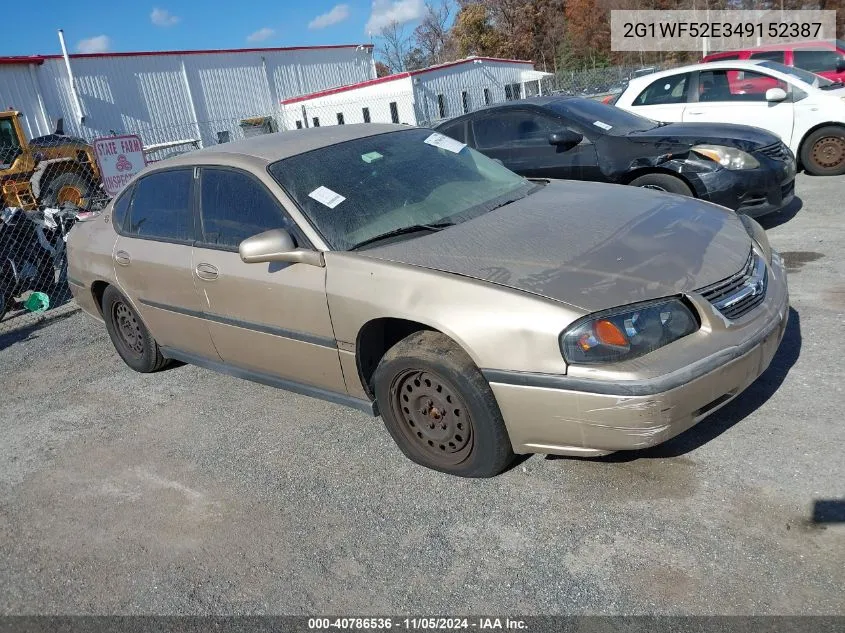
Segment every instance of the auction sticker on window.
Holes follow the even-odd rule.
[[[430,145],[441,148],[454,153],[459,153],[466,145],[456,140],[439,133],[434,132],[423,141]]]
[[[97,164],[101,173],[104,191],[111,196],[115,196],[123,187],[130,180],[145,167],[146,162],[141,141],[137,135],[104,137],[94,140],[93,147]]]
[[[594,121],[593,124],[594,126],[598,127],[607,131],[611,129],[612,129],[613,126],[608,124],[601,121]]]
[[[345,197],[324,186],[320,186],[308,194],[311,198],[332,209],[336,207],[346,199]]]

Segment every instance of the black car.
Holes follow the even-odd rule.
[[[795,159],[790,149],[774,135],[761,129],[743,125],[700,123],[660,123],[594,100],[574,97],[539,97],[492,106],[444,122],[436,128],[439,132],[469,145],[525,177],[575,179],[632,185],[692,196],[719,204],[750,216],[757,216],[780,210],[794,198]]]

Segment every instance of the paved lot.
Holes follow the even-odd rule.
[[[656,449],[589,460],[531,457],[494,480],[466,481],[424,470],[403,459],[379,421],[337,406],[185,366],[154,375],[135,375],[118,360],[102,327],[77,313],[42,328],[0,338],[1,439],[0,446],[0,613],[522,613],[845,613],[845,524],[813,521],[815,501],[845,499],[843,357],[845,353],[845,231],[843,227],[845,180],[798,177],[803,206],[766,222],[770,239],[791,264],[792,317],[784,342],[770,369],[743,396],[693,430]],[[845,519],[841,506],[819,506],[820,519]]]

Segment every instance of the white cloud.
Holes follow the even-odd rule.
[[[246,41],[250,43],[255,43],[262,42],[274,36],[276,32],[273,28],[265,27],[258,30],[247,36]]]
[[[179,17],[171,14],[167,9],[154,8],[153,9],[150,15],[151,22],[155,25],[161,27],[168,27],[173,26],[180,21]]]
[[[341,22],[345,20],[349,17],[349,6],[346,4],[338,4],[332,8],[329,12],[320,15],[313,19],[308,25],[308,29],[321,29]]]
[[[77,47],[77,51],[81,53],[101,53],[106,52],[110,49],[111,42],[109,37],[105,35],[100,35],[85,39],[78,42]]]
[[[421,18],[424,14],[425,8],[423,0],[373,0],[371,15],[365,27],[367,33],[377,34],[384,28],[394,22],[401,24]]]

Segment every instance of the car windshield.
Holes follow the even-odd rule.
[[[555,101],[548,105],[551,109],[561,114],[566,118],[575,122],[585,129],[599,133],[617,136],[623,136],[632,132],[652,129],[658,126],[658,122],[601,102],[591,99],[574,98]]]
[[[808,85],[819,88],[830,85],[834,83],[829,80],[813,73],[798,68],[787,66],[777,62],[769,61],[759,62],[758,66],[780,72],[794,77]]]
[[[401,232],[408,227],[432,228],[462,222],[526,195],[537,186],[463,144],[426,129],[410,129],[365,137],[325,147],[278,161],[269,166],[269,172],[287,191],[332,249],[347,250],[389,233]]]

